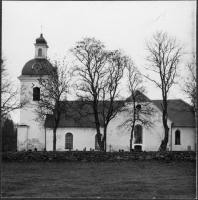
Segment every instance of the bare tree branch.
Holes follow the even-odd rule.
[[[192,56],[192,57],[191,61],[186,64],[186,67],[188,71],[187,73],[188,73],[184,80],[183,78],[182,81],[183,79],[182,90],[186,95],[187,95],[191,102],[191,110],[194,114],[196,116],[197,107],[196,103],[197,97],[197,92],[196,85],[197,81],[196,72],[196,57],[195,52]]]
[[[161,32],[157,32],[151,39],[147,41],[146,46],[148,51],[148,55],[147,60],[149,64],[149,68],[147,68],[148,70],[156,72],[158,74],[159,80],[160,81],[156,80],[156,77],[150,78],[149,76],[145,76],[147,79],[155,83],[157,87],[161,89],[163,101],[162,107],[163,113],[162,119],[165,132],[164,139],[161,144],[160,149],[160,150],[165,151],[166,151],[168,141],[169,129],[167,122],[168,117],[167,108],[168,107],[167,100],[167,96],[169,91],[173,84],[176,84],[175,79],[177,75],[177,71],[180,63],[181,61],[181,57],[183,53],[183,46],[177,42],[176,38],[170,37],[167,33],[163,33],[161,30]]]
[[[94,38],[84,38],[83,40],[77,43],[76,47],[72,48],[71,51],[76,58],[79,64],[73,67],[73,75],[79,78],[74,85],[77,91],[77,96],[81,101],[88,102],[92,107],[94,115],[95,123],[99,145],[101,150],[106,150],[106,141],[107,127],[109,123],[115,116],[119,111],[123,105],[123,102],[115,102],[120,97],[118,88],[121,79],[123,75],[123,71],[126,65],[126,57],[122,55],[121,51],[109,51],[105,50],[105,46],[98,40]],[[104,127],[104,132],[103,137],[101,137],[101,127]]]
[[[48,70],[48,75],[44,77],[40,77],[38,80],[40,87],[40,100],[36,102],[36,109],[35,107],[36,118],[35,120],[39,122],[42,126],[46,127],[46,117],[50,123],[53,130],[53,151],[56,151],[56,131],[58,127],[59,123],[62,118],[66,118],[70,117],[71,112],[68,112],[68,107],[69,103],[68,102],[67,97],[69,93],[70,83],[70,77],[69,73],[67,69],[67,66],[64,61],[61,63],[56,61],[52,64],[53,63],[49,64],[53,66],[53,70],[49,71]]]
[[[13,111],[21,108],[28,104],[28,100],[25,98],[20,100],[20,93],[24,92],[25,88],[23,86],[20,88],[15,87],[15,84],[12,82],[10,77],[7,71],[5,64],[6,59],[3,59],[1,65],[1,74],[2,78],[1,87],[1,119],[6,116]]]
[[[125,119],[123,123],[119,125],[119,129],[123,129],[130,131],[130,151],[132,151],[132,144],[135,126],[137,122],[142,124],[144,126],[152,126],[152,122],[150,118],[153,114],[154,113],[154,109],[151,105],[151,103],[149,99],[142,95],[146,92],[144,85],[143,87],[143,81],[142,76],[133,62],[129,59],[128,58],[128,63],[126,68],[127,70],[127,84],[128,90],[131,96],[129,98],[126,103],[124,108],[122,108],[122,113],[124,113],[125,117],[124,116]],[[137,109],[137,105],[141,106],[141,109]]]

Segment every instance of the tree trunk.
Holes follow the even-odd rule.
[[[133,117],[132,126],[130,140],[130,152],[132,152],[132,147],[133,135],[136,119],[136,108],[135,103],[136,101],[134,92],[132,92],[133,102]]]
[[[133,146],[132,148],[133,134],[135,125],[136,117],[136,113],[135,100],[136,100],[134,94],[135,93],[132,93],[133,101],[134,102],[133,105],[133,123],[131,128],[131,132],[130,145],[130,152],[132,152],[132,150]]]
[[[131,129],[130,143],[130,152],[132,152],[132,145],[133,137],[133,133]]]
[[[100,144],[100,151],[104,151],[104,148],[105,144],[104,146],[105,141],[103,139]]]
[[[107,127],[104,127],[104,135],[103,139],[104,143],[104,150],[106,153],[106,139]]]
[[[166,100],[164,100],[163,105],[163,114],[162,119],[165,132],[164,139],[161,143],[160,147],[160,151],[166,151],[169,137],[169,128],[167,122],[167,104]]]
[[[54,128],[53,131],[53,152],[57,151],[56,150],[56,132],[57,128]]]
[[[132,152],[132,136],[131,134],[130,141],[130,152]]]
[[[132,152],[132,147],[133,135],[135,122],[133,122],[132,129],[131,129],[130,142],[130,152]]]
[[[104,151],[104,143],[102,139],[101,140],[101,135],[100,130],[96,125],[97,135],[98,143],[100,147],[100,151]]]
[[[104,151],[104,144],[103,140],[101,140],[100,125],[99,119],[98,116],[97,101],[97,100],[94,96],[94,102],[92,106],[94,113],[95,122],[97,134],[98,143],[100,147],[100,150],[103,151]]]
[[[168,126],[166,126],[165,129],[165,135],[164,139],[161,143],[160,147],[160,151],[166,151],[168,142],[169,130]]]

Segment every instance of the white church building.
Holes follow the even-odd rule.
[[[49,62],[47,59],[47,53],[48,45],[42,34],[36,39],[35,48],[35,58],[27,62],[22,69],[22,72],[19,78],[21,85],[25,87],[25,91],[21,92],[21,99],[25,98],[29,98],[29,104],[20,110],[20,123],[18,124],[17,137],[17,147],[18,151],[24,151],[37,149],[39,151],[53,151],[53,130],[52,130],[49,122],[46,122],[46,127],[44,128],[35,120],[36,116],[34,109],[35,104],[39,99],[40,92],[38,80],[39,77],[47,75],[45,70],[42,69],[46,64],[50,67]],[[172,151],[186,151],[190,150],[195,151],[196,147],[196,131],[194,115],[190,111],[190,105],[180,99],[174,99],[172,100],[168,100],[168,113],[169,139],[167,150]],[[98,145],[96,135],[96,129],[94,124],[86,123],[86,117],[82,126],[78,125],[71,120],[62,119],[57,130],[57,136],[56,147],[57,151],[82,150],[98,150]],[[144,127],[138,120],[136,123],[136,127],[140,127],[138,134],[134,134],[134,138],[132,144],[133,149],[145,151],[156,151],[159,149],[164,132],[162,120],[162,113],[161,106],[162,100],[151,100],[147,98],[152,106],[155,110],[155,113],[151,120],[153,125],[150,127]],[[107,138],[106,143],[107,147],[107,151],[117,151],[121,149],[125,151],[129,151],[130,133],[125,130],[121,130],[119,126],[125,119],[125,113],[118,113],[114,119],[110,121],[107,130]],[[130,97],[125,101],[129,104],[133,104]]]

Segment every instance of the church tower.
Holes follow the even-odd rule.
[[[49,61],[47,59],[47,51],[48,47],[47,42],[44,38],[42,33],[39,38],[36,39],[35,48],[35,57],[27,62],[22,69],[21,76],[17,78],[20,80],[21,84],[22,91],[20,97],[21,100],[24,99],[28,100],[28,104],[20,110],[20,123],[18,126],[17,147],[18,151],[27,150],[32,149],[30,150],[35,150],[35,148],[40,151],[44,150],[46,146],[45,139],[45,129],[41,125],[38,120],[36,120],[37,117],[34,111],[35,109],[35,105],[40,99],[40,88],[38,80],[41,77],[48,75],[53,68]]]

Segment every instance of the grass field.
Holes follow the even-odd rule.
[[[2,163],[2,197],[84,197],[91,198],[96,197],[127,198],[185,198],[195,198],[196,192],[196,162],[185,162],[179,161],[171,163],[148,161],[136,161],[132,162],[108,163]]]

